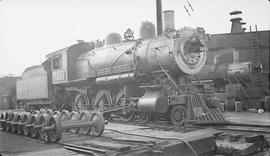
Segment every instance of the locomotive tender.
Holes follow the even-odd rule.
[[[113,113],[118,115],[125,121],[130,121],[136,113],[143,122],[147,122],[154,115],[168,117],[174,124],[181,125],[186,117],[187,101],[187,97],[183,87],[179,87],[181,83],[187,83],[186,76],[196,74],[203,68],[206,60],[206,44],[207,38],[202,28],[192,29],[194,28],[185,27],[179,30],[175,30],[172,24],[165,24],[164,30],[169,30],[156,38],[154,29],[148,21],[143,28],[151,28],[144,32],[147,34],[141,34],[143,38],[136,40],[132,40],[107,42],[105,46],[97,48],[93,42],[82,42],[52,53],[48,54],[43,66],[47,73],[48,79],[48,91],[53,97],[49,98],[54,104],[57,109],[81,110],[86,109],[95,109],[104,113],[104,116],[109,116]],[[166,11],[171,14],[173,11]],[[171,16],[165,16],[164,17],[171,18]]]

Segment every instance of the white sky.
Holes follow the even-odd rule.
[[[0,0],[0,75],[11,73],[17,75],[21,75],[24,69],[27,67],[38,64],[45,60],[45,55],[49,53],[65,47],[75,43],[78,38],[86,41],[90,41],[98,38],[101,39],[105,38],[108,33],[113,32],[117,32],[121,34],[128,28],[134,29],[138,37],[141,22],[147,20],[155,23],[156,19],[155,0]],[[175,10],[176,29],[185,26],[203,26],[207,33],[226,33],[230,31],[230,11],[240,10],[244,13],[241,16],[246,23],[247,31],[249,26],[257,24],[259,30],[270,30],[270,2],[267,0],[189,0],[195,11],[191,19],[187,14],[183,6],[184,4],[188,6],[186,0],[163,0],[163,10]]]

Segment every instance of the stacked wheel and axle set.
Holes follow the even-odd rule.
[[[51,142],[55,143],[60,141],[63,131],[68,131],[76,133],[80,132],[87,135],[89,134],[94,136],[98,136],[102,135],[105,127],[105,122],[101,113],[95,111],[89,112],[91,111],[84,111],[80,113],[74,111],[70,113],[67,111],[58,112],[58,111],[54,112],[50,110],[46,111],[42,109],[40,111],[36,111],[32,114],[27,112],[9,112],[1,113],[0,119],[0,123],[3,130],[4,131],[10,132],[31,137],[46,142]]]

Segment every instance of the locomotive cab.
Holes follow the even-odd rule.
[[[52,83],[55,84],[61,84],[66,83],[70,81],[82,78],[82,76],[86,75],[81,73],[85,73],[85,71],[81,71],[76,68],[76,63],[81,60],[77,58],[86,53],[94,48],[94,46],[88,42],[81,42],[77,44],[76,44],[49,54],[46,57],[50,59],[51,61],[52,79]],[[86,69],[88,70],[88,66],[84,68],[79,68],[83,70]]]

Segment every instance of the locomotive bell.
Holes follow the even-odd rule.
[[[106,45],[110,45],[120,43],[122,42],[122,38],[120,34],[116,33],[110,33],[106,38]]]
[[[140,28],[140,38],[145,39],[154,38],[156,36],[155,31],[155,25],[153,23],[146,21],[144,22],[142,22],[142,24]]]

